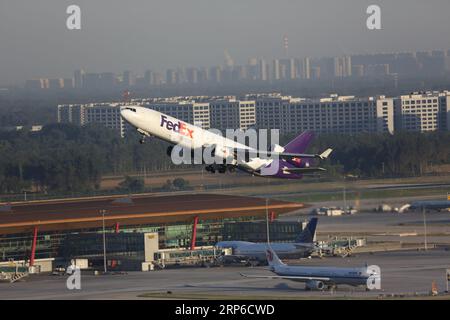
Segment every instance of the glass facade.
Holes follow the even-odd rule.
[[[235,240],[255,242],[264,242],[267,240],[266,221],[259,221],[255,222],[251,221],[252,222],[236,222],[238,223],[229,222],[224,224],[223,233],[223,240]],[[276,242],[293,242],[302,230],[302,226],[300,223],[286,222],[269,223],[270,240]]]
[[[191,245],[192,223],[175,223],[173,224],[128,226],[121,228],[119,233],[114,233],[114,229],[108,228],[106,236],[106,245],[108,257],[133,259],[143,261],[144,251],[144,242],[143,233],[158,232],[159,236],[159,245],[161,249],[174,248],[185,248]],[[36,248],[36,259],[45,258],[57,258],[67,260],[74,258],[103,257],[103,235],[101,229],[88,229],[86,230],[76,230],[64,232],[48,232],[38,233]],[[252,217],[247,218],[201,221],[197,226],[196,246],[209,246],[223,240],[237,240],[259,242],[266,241],[266,221],[249,221]],[[0,235],[0,261],[17,260],[26,260],[30,259],[33,236],[31,229],[29,234]],[[271,240],[277,242],[292,242],[301,231],[301,224],[294,222],[272,222],[270,226]]]

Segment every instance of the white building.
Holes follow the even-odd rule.
[[[248,100],[246,101],[239,101],[239,125],[237,128],[244,130],[248,129],[250,127],[255,125],[256,121],[256,105],[255,101]],[[234,128],[229,128],[232,129],[236,129]]]
[[[408,95],[403,95],[395,99],[395,124],[396,130],[419,132],[433,131],[437,130],[446,131],[450,130],[450,91],[445,91],[443,92],[433,92],[415,93]]]
[[[359,98],[352,96],[342,96],[334,95],[320,99],[310,99],[296,98],[279,94],[249,94],[239,99],[233,96],[208,97],[204,96],[140,99],[126,103],[138,105],[156,110],[205,129],[213,128],[221,130],[224,134],[226,129],[240,129],[245,130],[252,126],[269,129],[279,129],[282,134],[295,134],[308,130],[321,134],[392,133],[396,130],[417,131],[450,130],[450,92],[419,93],[393,98],[382,96]],[[124,103],[99,103],[82,105],[58,105],[58,122],[66,122],[82,125],[89,123],[100,123],[109,128],[117,130],[123,137],[130,126],[120,117],[120,108]]]
[[[203,103],[205,102],[197,103],[194,101],[176,100],[171,101],[141,101],[143,102],[136,101],[138,105],[152,109],[163,113],[179,119],[186,122],[194,124],[204,129],[210,129],[210,116],[209,103]]]
[[[120,103],[94,103],[96,104],[74,105],[59,105],[57,117],[58,123],[71,123],[82,126],[88,123],[98,123],[103,125],[108,128],[115,130],[124,138],[128,125],[120,115]]]
[[[103,104],[90,104],[85,106],[84,110],[87,123],[98,123],[103,125],[108,128],[115,130],[120,133],[120,137],[124,137],[127,129],[127,123],[123,119],[120,114],[120,104],[116,103],[107,103]]]
[[[84,125],[86,122],[86,120],[85,105],[81,105],[78,104],[74,105],[58,105],[57,114],[57,119],[58,123],[72,123],[78,125]]]
[[[256,110],[255,101],[249,100],[223,99],[213,100],[209,102],[210,106],[210,111],[211,127],[220,130],[225,134],[226,129],[240,129],[245,130],[252,126],[256,123]]]
[[[256,99],[256,115],[258,127],[265,128],[280,129],[281,133],[297,133],[307,130],[312,130],[318,133],[339,133],[352,134],[365,132],[374,133],[382,133],[384,132],[393,133],[394,130],[393,99],[382,96],[359,99],[352,96],[344,97],[334,95],[328,98],[313,100],[279,96],[269,96]]]

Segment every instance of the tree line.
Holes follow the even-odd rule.
[[[82,127],[66,124],[52,124],[45,126],[38,132],[15,131],[11,132],[0,132],[0,193],[16,193],[31,189],[41,192],[55,192],[59,193],[82,192],[99,188],[100,180],[103,175],[122,175],[134,172],[168,170],[172,165],[166,154],[167,145],[163,142],[153,139],[148,139],[144,145],[139,144],[137,134],[132,133],[126,138],[121,138],[115,131],[96,125],[89,125]]]
[[[398,132],[392,135],[388,134],[330,135],[321,135],[313,143],[312,147],[317,153],[330,145],[334,150],[329,161],[332,171],[341,174],[351,174],[361,177],[396,177],[419,176],[429,172],[432,167],[450,163],[450,132],[436,132],[425,133]]]
[[[82,127],[66,124],[49,124],[38,132],[15,131],[11,132],[0,132],[0,193],[18,193],[28,190],[33,190],[45,193],[67,193],[91,191],[99,188],[101,177],[105,175],[127,175],[134,173],[164,171],[175,167],[166,153],[168,144],[157,139],[149,139],[141,146],[138,134],[133,132],[122,139],[115,131],[96,125],[89,125]],[[314,141],[309,152],[323,151],[326,147],[332,147],[334,151],[330,159],[324,165],[328,168],[331,175],[353,175],[361,177],[398,177],[423,175],[430,166],[450,163],[450,132],[433,132],[431,133],[361,134],[357,135],[320,135]],[[127,178],[119,188],[142,190],[144,182],[134,181]],[[167,189],[185,189],[189,187],[178,181],[173,181],[160,188]],[[286,143],[293,137],[284,135],[281,142]]]

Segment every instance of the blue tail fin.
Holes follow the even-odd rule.
[[[314,217],[308,223],[303,231],[301,232],[296,240],[297,243],[312,243],[314,240],[318,218]]]

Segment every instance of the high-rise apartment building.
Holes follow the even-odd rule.
[[[326,98],[310,99],[297,98],[278,94],[249,94],[238,98],[230,96],[209,97],[205,96],[158,98],[135,100],[126,103],[141,106],[156,110],[205,129],[214,128],[226,133],[226,129],[247,129],[254,126],[263,129],[279,129],[281,134],[297,134],[308,129],[320,134],[392,133],[396,130],[423,132],[437,130],[450,131],[450,91],[438,92],[416,93],[393,98],[383,96],[361,97],[332,95]],[[123,137],[129,128],[120,115],[120,107],[125,103],[102,103],[80,105],[58,105],[58,122],[66,122],[82,125],[89,123],[99,123],[118,131]]]
[[[446,131],[450,130],[450,91],[445,91],[443,92],[425,92],[421,93],[417,92],[409,95],[403,95],[395,99],[395,124],[396,130],[419,132],[433,131],[437,130]]]
[[[279,96],[280,97],[262,97],[256,99],[256,110],[257,126],[260,128],[280,129],[280,133],[297,133],[307,130],[312,130],[318,133],[341,133],[352,134],[366,132],[387,132],[391,133],[394,131],[393,104],[393,99],[383,97],[371,97],[362,99],[351,96],[347,97],[341,97],[334,95],[329,98],[319,99],[303,99]]]
[[[83,79],[85,74],[84,70],[80,69],[81,70],[76,70],[74,73],[74,86],[76,89],[80,89],[83,88]]]

